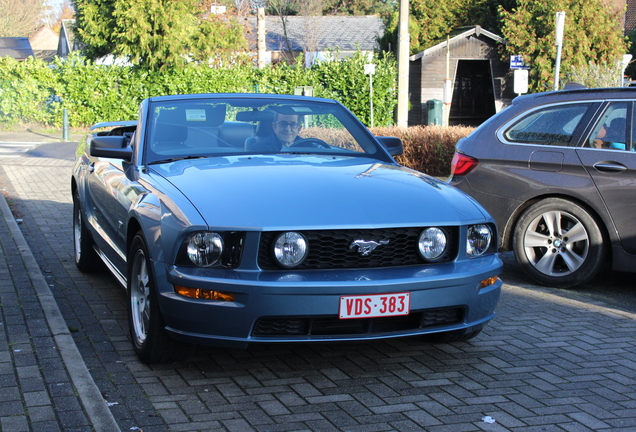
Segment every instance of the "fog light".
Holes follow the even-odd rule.
[[[304,261],[308,254],[308,243],[306,239],[302,234],[295,232],[287,232],[278,236],[274,244],[274,256],[280,266],[289,269],[299,266]]]
[[[225,293],[217,291],[184,287],[178,285],[174,285],[174,289],[177,294],[187,297],[191,298],[208,300],[212,300],[233,302],[236,296],[232,293]]]
[[[435,227],[431,227],[424,230],[420,235],[418,242],[419,251],[422,258],[428,261],[434,261],[442,257],[447,248],[447,237],[445,233],[442,229]]]

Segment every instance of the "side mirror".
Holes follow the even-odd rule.
[[[376,138],[385,149],[393,156],[398,156],[403,154],[403,145],[402,140],[396,137],[384,136],[376,136]]]
[[[90,139],[89,152],[90,156],[97,157],[101,157],[119,159],[130,161],[132,157],[132,148],[128,144],[128,139],[123,136],[96,136]]]

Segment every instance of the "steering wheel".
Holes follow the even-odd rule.
[[[309,137],[311,138],[304,138],[293,142],[288,148],[297,147],[314,147],[331,148],[331,146],[322,140],[315,138]]]

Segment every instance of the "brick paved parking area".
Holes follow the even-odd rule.
[[[0,181],[17,217],[23,220],[20,226],[91,374],[122,431],[422,431],[438,432],[485,431],[636,431],[636,315],[573,298],[565,298],[524,283],[505,284],[496,319],[478,337],[468,342],[431,346],[415,338],[348,344],[254,346],[246,351],[202,348],[189,360],[181,363],[148,367],[137,360],[128,341],[124,291],[105,271],[87,276],[76,271],[72,256],[70,177],[72,161],[26,156],[0,161]]]

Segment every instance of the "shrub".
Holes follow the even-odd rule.
[[[454,153],[455,145],[460,139],[468,135],[475,128],[460,126],[445,127],[441,126],[416,126],[408,128],[388,127],[371,128],[371,132],[377,136],[394,136],[403,140],[404,154],[395,158],[399,163],[408,167],[427,174],[438,177],[448,176],[450,172],[450,164]]]
[[[293,94],[296,86],[314,86],[314,96],[336,98],[357,115],[363,122],[368,123],[370,118],[369,79],[364,73],[364,64],[370,60],[361,51],[355,55],[338,61],[319,63],[310,68],[306,68],[283,64],[257,69],[250,65],[235,65],[230,68],[215,68],[191,63],[182,68],[168,69],[164,71],[149,71],[123,66],[110,66],[98,65],[74,52],[66,59],[57,59],[51,64],[32,59],[22,62],[9,58],[0,58],[0,123],[39,123],[61,127],[63,108],[68,110],[70,127],[88,126],[101,121],[127,120],[136,118],[139,104],[145,97],[170,94],[257,92],[280,94]],[[376,124],[387,125],[392,124],[392,114],[396,104],[395,85],[395,62],[392,57],[376,58],[372,60],[377,66],[374,78],[374,111]]]

